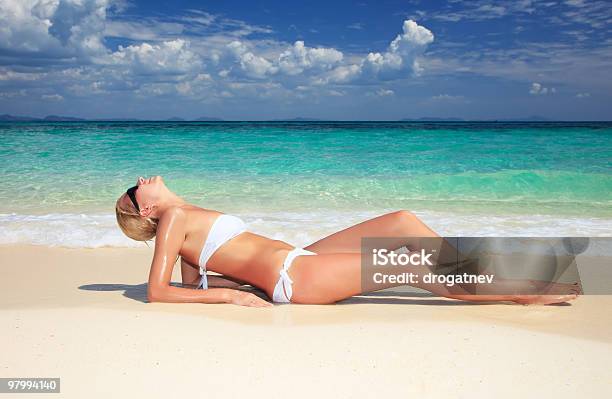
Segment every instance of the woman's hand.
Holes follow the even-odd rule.
[[[270,302],[266,301],[251,293],[237,290],[233,292],[229,303],[237,305],[255,307],[271,307],[273,306]]]

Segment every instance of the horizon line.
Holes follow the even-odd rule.
[[[156,119],[121,117],[93,118],[76,117],[61,115],[49,115],[42,117],[36,117],[20,115],[0,114],[0,122],[41,122],[45,123],[54,122],[159,122],[182,123],[214,123],[237,122],[299,122],[303,123],[332,122],[378,122],[382,123],[441,122],[450,123],[473,122],[522,122],[539,123],[562,122],[612,122],[612,119],[550,119],[535,115],[522,118],[518,117],[513,118],[469,119],[457,117],[427,117],[411,118],[389,119],[323,119],[308,117],[274,118],[275,119],[226,119],[215,117],[203,117],[191,119],[176,117],[172,117],[161,119]]]

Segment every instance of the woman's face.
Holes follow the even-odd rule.
[[[151,207],[157,203],[167,189],[161,176],[154,176],[149,178],[139,177],[136,184],[138,187],[134,194],[137,202],[141,211],[147,210],[147,207]],[[123,209],[129,209],[134,207],[131,200],[125,192],[121,201]]]

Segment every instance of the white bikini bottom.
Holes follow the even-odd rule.
[[[300,248],[295,248],[289,252],[283,263],[283,268],[279,272],[280,276],[273,292],[273,302],[282,303],[290,303],[292,295],[292,281],[287,272],[291,266],[292,262],[297,256],[306,255],[316,255],[316,253]]]

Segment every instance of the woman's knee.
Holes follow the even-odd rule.
[[[396,233],[401,235],[407,233],[410,228],[414,226],[418,219],[412,212],[405,210],[400,210],[393,212],[389,215],[392,219],[392,223],[395,227]]]
[[[402,209],[396,211],[391,214],[400,221],[413,220],[417,218],[413,213],[407,210]]]

